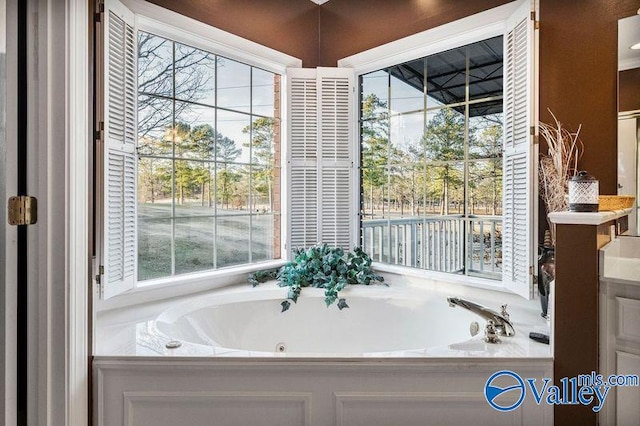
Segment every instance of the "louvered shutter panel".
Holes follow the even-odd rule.
[[[318,243],[323,243],[349,249],[352,243],[353,200],[351,196],[354,179],[353,160],[353,135],[350,119],[353,109],[353,73],[351,69],[320,68],[316,69],[288,69],[287,74],[289,89],[289,136],[290,142],[288,151],[289,179],[289,205],[290,219],[289,234],[290,248],[305,248]]]
[[[103,181],[102,232],[103,298],[107,299],[134,287],[137,273],[136,220],[136,191],[137,165],[136,150],[137,128],[137,39],[134,22],[134,14],[117,1],[107,0],[105,4],[103,33],[104,49],[104,124]]]
[[[503,247],[503,278],[505,287],[522,296],[528,298],[533,297],[534,242],[533,233],[535,229],[533,212],[537,181],[535,174],[535,163],[533,137],[531,130],[534,124],[535,85],[533,70],[534,46],[533,22],[530,16],[530,2],[525,2],[508,20],[504,41],[504,117],[505,121],[503,167],[504,184]]]
[[[288,151],[289,179],[289,239],[290,249],[310,247],[319,241],[318,232],[318,169],[317,165],[318,139],[317,94],[316,73],[315,69],[288,69],[287,74],[289,89],[288,94],[289,112],[289,136],[290,142]]]
[[[321,192],[318,224],[321,242],[348,250],[352,244],[352,207],[351,198],[353,193],[353,143],[351,117],[353,107],[354,79],[352,70],[343,68],[318,68],[317,82],[318,90],[319,178]]]

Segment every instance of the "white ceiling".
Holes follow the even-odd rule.
[[[630,46],[637,43],[640,43],[640,15],[636,15],[631,17],[625,18],[618,21],[618,69],[622,70],[640,67],[640,50],[634,50],[630,49]]]

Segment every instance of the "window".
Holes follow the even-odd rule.
[[[138,164],[137,171],[138,265],[138,281],[251,263],[280,258],[280,190],[280,110],[280,75],[146,32],[138,31]]]
[[[126,6],[118,0],[106,0],[100,22],[98,81],[97,125],[101,132],[96,144],[97,224],[96,283],[101,299],[107,299],[136,287],[137,283],[152,284],[188,283],[187,288],[216,286],[233,281],[240,274],[279,264],[281,257],[281,114],[281,76],[288,67],[301,66],[299,60],[140,0],[129,0]]]
[[[493,38],[376,71],[361,76],[360,85],[362,216],[362,238],[365,249],[381,262],[453,273],[476,274],[490,278],[501,278],[503,94],[503,36]]]

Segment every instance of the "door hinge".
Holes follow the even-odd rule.
[[[533,21],[534,25],[534,29],[538,30],[539,28],[539,20],[536,20],[536,11],[532,10],[531,12],[530,10],[530,19]]]
[[[101,121],[97,123],[97,127],[94,134],[94,140],[102,140],[102,133],[104,129],[104,123],[105,122]]]
[[[37,223],[37,198],[30,196],[11,196],[8,201],[8,212],[7,214],[9,225],[31,225]]]
[[[102,277],[104,274],[104,269],[103,265],[99,265],[98,269],[98,273],[95,277],[95,281],[97,285],[98,295],[99,298],[102,298],[103,294],[103,290]]]

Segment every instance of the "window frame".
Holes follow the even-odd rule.
[[[285,119],[288,109],[286,95],[288,88],[285,71],[290,67],[302,67],[302,60],[291,56],[161,7],[141,0],[121,0],[121,3],[135,15],[135,35],[137,43],[138,31],[146,32],[255,67],[281,75],[281,91],[280,106],[281,122]],[[288,213],[281,208],[281,258],[259,262],[140,281],[136,278],[133,289],[109,299],[96,298],[96,310],[98,311],[207,290],[241,283],[248,273],[259,270],[280,267],[287,261],[287,232],[289,220]],[[286,183],[288,176],[287,167],[283,160],[287,153],[287,126],[281,123],[281,181]],[[287,205],[286,185],[282,185],[281,205]]]
[[[504,34],[508,18],[522,6],[522,2],[515,1],[404,38],[356,54],[339,60],[337,66],[353,68],[357,81],[367,73],[435,54]],[[503,281],[467,275],[460,275],[375,262],[374,267],[380,271],[401,274],[414,277],[431,279],[439,281],[512,293],[505,286]],[[353,131],[360,135],[359,104],[352,112]],[[361,183],[359,179],[353,195],[354,211],[360,212],[360,191]],[[361,167],[359,154],[356,158],[358,169]],[[359,222],[356,231],[360,237],[361,227]],[[360,150],[360,141],[357,148]]]

